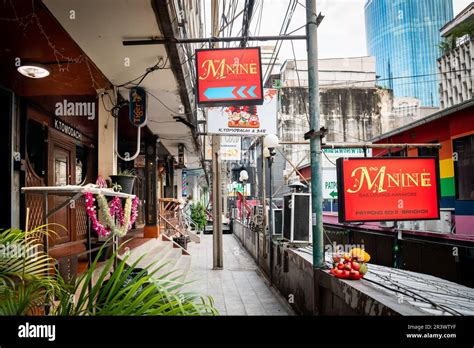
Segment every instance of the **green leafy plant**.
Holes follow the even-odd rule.
[[[177,275],[173,271],[158,276],[157,274],[166,264],[157,265],[153,263],[142,269],[137,273],[132,273],[137,267],[143,256],[128,266],[127,262],[128,256],[120,260],[114,270],[113,263],[117,253],[112,256],[101,269],[97,269],[97,261],[102,250],[100,250],[90,269],[81,276],[69,291],[64,292],[59,300],[59,304],[55,309],[55,315],[94,315],[99,316],[108,315],[158,315],[162,316],[193,315],[213,315],[217,314],[211,297],[205,298],[193,293],[181,291],[185,284],[182,280],[182,275]],[[88,292],[88,284],[93,279],[93,285]],[[75,293],[76,301],[69,301]]]
[[[13,229],[0,232],[0,246],[12,245],[25,251],[18,255],[11,255],[2,247],[0,257],[0,315],[22,315],[45,314],[44,307],[49,306],[49,315],[195,315],[217,315],[211,296],[206,298],[199,295],[181,290],[187,284],[182,281],[183,276],[172,272],[156,275],[166,264],[157,265],[151,264],[138,273],[133,273],[141,258],[129,265],[127,256],[119,261],[114,269],[114,259],[118,256],[117,252],[104,264],[97,263],[108,242],[100,249],[90,268],[71,284],[67,284],[53,268],[54,260],[42,251],[42,237],[54,233],[43,226],[30,232]],[[92,279],[92,286],[89,291],[88,283]]]
[[[205,207],[202,203],[199,202],[195,203],[191,206],[191,216],[192,220],[196,222],[200,231],[203,231],[207,222],[207,217],[205,209]]]
[[[55,233],[47,229],[45,224],[31,231],[25,232],[18,229],[11,229],[0,231],[0,315],[21,315],[42,314],[46,304],[51,304],[56,296],[61,292],[62,280],[52,267],[54,260],[44,253],[41,242],[43,237]]]
[[[119,170],[118,174],[116,175],[121,176],[134,177],[136,176],[136,172],[135,169],[132,168],[132,169]]]
[[[452,31],[449,36],[442,39],[439,45],[441,51],[443,55],[455,48],[456,43],[456,39],[462,37],[467,34],[470,36],[471,40],[474,38],[474,21],[470,20],[471,21],[466,21],[461,24],[454,29]]]

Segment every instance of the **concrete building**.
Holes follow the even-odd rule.
[[[464,102],[473,98],[474,51],[474,37],[473,33],[474,23],[474,3],[472,3],[462,11],[451,21],[441,28],[440,32],[443,39],[441,47],[442,51],[442,55],[438,60],[438,70],[440,78],[439,87],[440,105],[442,109]]]
[[[414,97],[421,100],[421,106],[439,106],[436,72],[437,73],[436,63],[439,53],[438,46],[441,39],[438,31],[445,23],[453,18],[453,7],[452,0],[429,0],[425,1],[409,0],[368,0],[365,5],[366,38],[368,54],[375,57],[377,61],[376,71],[381,85],[393,90],[395,97]]]
[[[396,127],[400,124],[392,112],[393,97],[390,90],[377,87],[375,76],[375,59],[371,57],[356,57],[339,59],[319,59],[320,101],[321,125],[328,129],[325,139],[328,142],[356,142],[365,141]],[[309,128],[307,104],[308,98],[307,61],[288,61],[282,66],[281,75],[279,122],[280,137],[281,141],[292,142],[302,141]],[[283,149],[285,156],[296,166],[303,165],[309,162],[309,147],[305,145],[285,145]],[[285,175],[289,175],[292,171],[292,166],[286,163]]]

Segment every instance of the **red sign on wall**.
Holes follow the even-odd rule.
[[[337,163],[339,202],[339,222],[372,221],[421,220],[439,219],[439,175],[438,162],[435,157],[420,157],[402,158],[391,157],[387,158],[338,158]]]
[[[250,48],[208,49],[196,50],[197,90],[197,94],[198,104],[208,106],[249,105],[258,105],[263,103],[262,73],[261,69],[260,50],[259,46]]]

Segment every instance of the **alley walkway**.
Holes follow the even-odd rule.
[[[291,309],[285,304],[283,299],[268,287],[266,280],[261,276],[253,259],[241,246],[232,234],[225,234],[223,239],[224,253],[224,270],[212,270],[212,235],[201,235],[201,244],[191,243],[187,245],[191,255],[191,265],[187,280],[196,280],[187,286],[187,290],[193,291],[214,297],[216,307],[221,315],[292,315]]]

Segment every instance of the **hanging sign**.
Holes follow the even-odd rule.
[[[209,49],[196,50],[197,90],[197,99],[199,105],[206,106],[241,105],[257,105],[262,104],[263,100],[262,77],[260,53],[260,47],[253,47],[249,48]]]
[[[129,120],[132,125],[136,127],[141,127],[145,125],[147,120],[146,108],[147,106],[146,102],[147,100],[146,96],[146,92],[143,88],[139,87],[135,87],[130,90],[129,94],[130,102],[130,107]]]
[[[185,166],[185,149],[183,144],[179,144],[178,147],[178,168],[184,168]]]
[[[209,134],[233,135],[260,136],[268,134],[277,134],[277,89],[264,89],[264,101],[262,105],[254,106],[241,106],[235,105],[224,107],[213,107],[208,109],[207,118],[207,129]]]
[[[435,157],[411,157],[405,158],[387,157],[385,158],[338,158],[337,162],[339,218],[339,222],[372,221],[421,220],[439,219],[439,173],[438,162]]]
[[[220,152],[221,160],[226,161],[241,161],[241,137],[235,136],[221,136]]]
[[[323,199],[337,199],[338,195],[337,188],[337,178],[336,169],[334,168],[322,168],[322,189]]]

